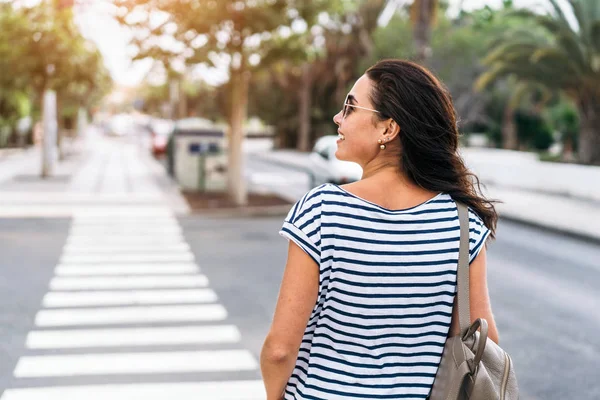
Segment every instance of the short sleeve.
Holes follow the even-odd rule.
[[[485,225],[480,217],[476,213],[469,209],[469,255],[470,253],[469,263],[471,263],[477,256],[483,247],[487,238],[491,232]]]
[[[284,221],[279,234],[284,237],[295,242],[301,248],[319,265],[321,254],[321,220],[322,188],[326,185],[322,185],[312,190],[307,193],[292,207]]]

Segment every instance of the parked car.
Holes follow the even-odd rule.
[[[106,134],[110,136],[121,137],[135,133],[135,125],[133,120],[131,116],[127,114],[118,114],[111,117],[107,122],[105,129]]]
[[[311,169],[315,177],[315,184],[319,185],[325,183],[343,184],[353,182],[361,179],[362,175],[362,168],[357,164],[353,162],[343,161],[338,160],[335,156],[337,148],[337,135],[329,135],[321,137],[317,140],[310,155]]]
[[[151,139],[151,152],[153,156],[158,157],[163,156],[166,152],[169,139],[172,134],[174,129],[174,125],[173,121],[165,119],[154,119],[149,122],[148,126]]]

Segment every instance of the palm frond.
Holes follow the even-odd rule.
[[[533,86],[538,86],[530,82],[520,81],[516,84],[514,92],[513,90],[508,101],[508,106],[514,109],[518,107],[522,101],[526,96],[531,94]]]
[[[559,20],[554,19],[547,15],[540,15],[535,18],[535,22],[540,26],[546,29],[549,33],[554,34],[559,34],[562,32],[567,31],[575,34],[572,28],[569,24],[566,24]]]
[[[589,46],[590,44],[589,38],[589,34],[590,30],[588,17],[583,10],[579,1],[569,0],[570,5],[577,21],[579,29],[579,36],[584,44],[584,45]]]
[[[573,30],[573,28],[570,23],[568,19],[566,17],[561,7],[557,2],[556,0],[549,0],[552,7],[554,11],[555,15],[559,21],[568,26]]]
[[[528,9],[523,8],[519,8],[517,9],[513,9],[505,13],[506,17],[524,18],[527,19],[529,18],[534,19],[539,15]]]
[[[600,19],[593,22],[590,28],[590,34],[591,44],[593,48],[596,53],[600,53]]]
[[[498,63],[480,75],[476,80],[474,84],[474,89],[476,92],[480,92],[484,90],[493,84],[493,83],[509,74],[509,68],[506,64],[502,64]]]
[[[566,54],[555,48],[540,48],[531,54],[530,61],[534,64],[547,68],[546,64],[553,70],[560,70],[581,76],[583,72],[578,68],[577,64],[572,61],[568,54]]]
[[[569,33],[557,35],[556,43],[563,53],[564,52],[581,73],[588,69],[589,63],[586,52],[583,50],[577,37]]]
[[[516,61],[522,57],[526,59],[534,52],[541,47],[535,43],[514,41],[502,44],[494,50],[489,53],[482,61],[483,65],[491,65],[497,62],[511,59]]]

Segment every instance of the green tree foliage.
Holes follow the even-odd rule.
[[[544,118],[537,114],[528,112],[521,110],[517,110],[515,114],[515,120],[519,142],[526,148],[532,148],[543,151],[547,150],[553,142],[552,132],[549,126],[544,119]]]
[[[365,58],[370,58],[375,49],[372,33],[376,30],[378,17],[385,5],[385,1],[368,1],[342,2],[331,2],[327,13],[323,13],[310,31],[292,36],[280,43],[280,55],[273,63],[265,62],[252,81],[251,91],[253,98],[251,109],[253,113],[276,127],[280,145],[284,147],[295,147],[301,150],[307,150],[310,143],[320,136],[335,133],[336,129],[331,117],[338,112],[349,87],[364,71],[356,68]]]
[[[498,17],[498,12],[487,7],[473,12],[463,12],[457,19],[452,20],[445,16],[444,7],[440,6],[437,22],[431,34],[431,53],[425,63],[443,82],[447,86],[453,97],[455,107],[460,118],[459,126],[462,131],[489,131],[501,126],[501,116],[489,112],[494,108],[502,107],[508,100],[510,92],[505,86],[511,86],[506,82],[500,82],[498,86],[485,91],[477,92],[473,91],[473,82],[485,69],[481,62],[494,38],[515,22]],[[373,34],[374,50],[371,57],[363,59],[359,66],[360,72],[378,60],[385,58],[399,58],[417,60],[417,50],[411,36],[412,26],[407,14],[398,13],[386,26],[378,28]]]
[[[563,158],[566,160],[571,160],[573,152],[577,152],[579,144],[580,120],[577,108],[572,102],[567,99],[561,98],[558,102],[548,109],[547,113],[552,125],[560,134],[560,140],[563,146]]]
[[[243,134],[243,124],[247,114],[249,81],[253,70],[260,62],[261,57],[268,58],[270,49],[276,51],[279,47],[271,44],[279,38],[280,28],[303,25],[310,29],[314,24],[319,12],[330,7],[327,0],[239,0],[235,1],[191,0],[185,2],[152,0],[139,1],[127,0],[118,0],[120,22],[133,28],[137,35],[134,43],[139,50],[137,57],[158,59],[174,67],[177,63],[185,65],[204,63],[218,64],[218,59],[229,65],[231,111],[229,115],[229,193],[236,204],[246,204],[247,197],[242,174],[241,153]],[[161,17],[162,21],[154,26],[150,21],[152,15]],[[169,38],[171,46],[161,46],[160,39]]]
[[[0,68],[3,72],[0,76],[0,111],[9,125],[14,125],[15,120],[29,112],[31,107],[24,106],[30,102],[34,105],[33,112],[38,117],[41,113],[41,101],[43,92],[48,89],[57,90],[60,116],[71,117],[79,106],[90,107],[98,102],[110,89],[111,81],[100,54],[96,48],[82,37],[74,23],[72,9],[66,6],[58,0],[51,2],[43,2],[31,7],[17,7],[10,3],[0,2],[0,24],[2,31],[0,38]]]
[[[546,14],[540,15],[527,10],[520,10],[514,14],[524,18],[527,23],[543,30],[545,34],[539,34],[537,30],[525,27],[508,31],[499,39],[498,44],[487,56],[485,63],[489,68],[479,79],[477,85],[481,88],[501,77],[512,75],[521,81],[539,84],[551,89],[560,90],[571,98],[577,104],[581,121],[581,129],[578,155],[581,162],[591,164],[600,164],[600,4],[595,0],[568,0],[568,11],[576,18],[573,24],[556,0],[550,0],[551,10]]]

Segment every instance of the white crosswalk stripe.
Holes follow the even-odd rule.
[[[148,245],[136,245],[116,243],[112,245],[101,245],[97,244],[83,245],[67,245],[63,250],[63,255],[95,254],[113,254],[135,252],[142,252],[147,254],[167,252],[184,251],[189,251],[190,249],[189,245],[185,243],[163,245],[158,248],[156,246]]]
[[[221,326],[203,326],[136,328],[95,329],[36,331],[30,332],[27,337],[26,346],[30,349],[48,349],[71,348],[136,346],[215,343],[221,343],[236,342],[240,340],[240,332],[234,325],[225,325]]]
[[[263,400],[265,396],[256,358],[241,345],[241,334],[237,326],[229,324],[227,310],[221,305],[206,276],[202,274],[177,222],[168,209],[146,206],[129,208],[123,207],[84,209],[75,215],[66,245],[35,319],[35,327],[27,334],[26,347],[28,352],[18,360],[14,372],[17,385],[4,391],[0,400],[154,400],[169,398],[181,400],[201,399],[214,400]],[[42,387],[28,388],[17,383],[26,378],[43,378],[45,383],[60,378],[60,386],[48,385]],[[192,383],[179,381],[177,375],[193,373],[200,379]],[[148,377],[161,375],[161,382],[147,383]],[[132,376],[147,377],[145,382]],[[123,378],[132,380],[123,384]],[[72,385],[68,381],[77,378]]]
[[[56,276],[83,276],[112,275],[118,276],[121,275],[148,275],[146,274],[156,275],[191,274],[199,271],[199,268],[193,263],[167,264],[114,264],[89,265],[73,265],[69,264],[65,265],[61,264],[55,270]]]
[[[76,307],[130,305],[151,304],[173,304],[215,302],[217,299],[215,292],[210,289],[203,288],[201,289],[187,289],[155,290],[99,291],[67,292],[51,292],[46,294],[43,299],[43,306],[51,308],[54,307]]]
[[[89,375],[112,375],[138,373],[143,374],[171,373],[176,372],[234,371],[253,370],[257,368],[256,359],[246,350],[227,350],[225,351],[204,351],[133,353],[124,353],[30,356],[21,357],[17,364],[14,374],[17,377],[43,377]]]
[[[208,282],[207,278],[203,275],[176,275],[172,276],[154,275],[147,275],[145,276],[130,276],[70,277],[56,277],[51,280],[50,287],[53,290],[74,290],[97,289],[130,289],[170,287],[202,287],[207,286]]]
[[[135,254],[124,254],[86,255],[69,255],[61,257],[61,263],[90,263],[94,264],[105,263],[125,263],[129,262],[133,263],[144,262],[194,262],[194,255],[190,252],[178,252],[176,253],[150,254],[139,253]]]
[[[200,321],[218,321],[223,320],[228,316],[224,307],[218,304],[208,305],[188,305],[154,306],[123,307],[103,308],[68,309],[43,310],[38,312],[35,318],[36,326],[66,326],[141,323]]]
[[[161,400],[170,399],[185,400],[189,399],[224,400],[264,400],[265,396],[262,381],[240,381],[191,383],[122,384],[75,386],[21,389],[10,389],[5,391],[2,400],[106,400]]]

